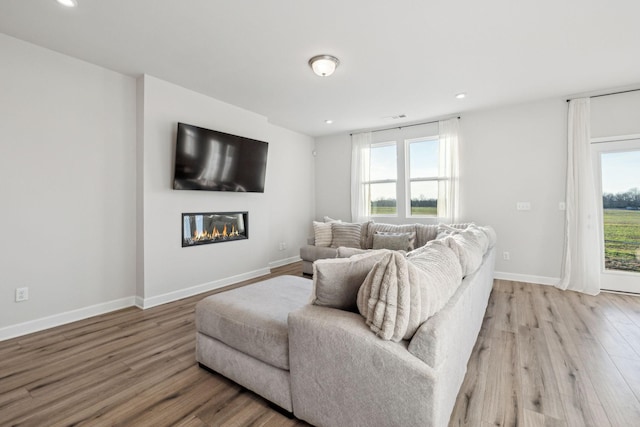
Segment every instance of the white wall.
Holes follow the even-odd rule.
[[[350,195],[351,165],[351,139],[349,134],[340,134],[316,138],[315,177],[315,193],[316,197],[315,216],[316,220],[322,220],[322,216],[327,216],[345,221],[351,221]],[[311,228],[310,237],[314,233]]]
[[[3,57],[0,72],[0,233],[0,339],[23,329],[7,331],[7,327],[78,310],[83,313],[69,314],[66,319],[95,313],[103,309],[132,304],[135,290],[135,106],[135,79],[0,34],[0,51]],[[29,287],[29,301],[14,303],[14,288]],[[23,331],[39,326],[31,323]]]
[[[591,105],[591,137],[593,138],[632,135],[640,135],[640,91],[591,98]]]
[[[559,203],[565,199],[566,143],[566,100],[558,99],[466,114],[462,116],[461,125],[464,139],[460,149],[461,167],[461,215],[463,220],[492,225],[498,234],[496,271],[513,275],[522,275],[527,277],[512,276],[511,278],[550,284],[560,276],[563,250],[564,220],[564,211],[559,210]],[[531,211],[516,211],[516,202],[531,202]],[[511,259],[507,262],[502,256],[504,251],[508,251]]]
[[[491,225],[496,229],[499,238],[496,270],[505,273],[503,277],[548,283],[560,276],[563,240],[564,216],[557,204],[564,199],[566,152],[566,102],[562,100],[549,100],[535,103],[463,114],[460,122],[463,137],[460,148],[461,176],[460,186],[461,220]],[[316,139],[316,219],[325,215],[345,219],[350,219],[350,138],[348,134],[341,134]],[[517,201],[529,201],[533,207],[531,211],[516,211]],[[511,261],[504,261],[501,254],[509,250]]]
[[[80,319],[137,303],[143,306],[153,305],[266,272],[272,267],[299,259],[299,247],[305,243],[314,210],[314,139],[268,123],[266,118],[148,76],[137,80],[0,34],[2,62],[0,69],[0,183],[0,340]],[[171,190],[171,173],[176,122],[182,121],[270,142],[265,194],[236,194]],[[249,240],[188,248],[181,248],[181,212],[247,210],[251,216]],[[14,303],[14,288],[28,286],[30,297],[26,302]],[[278,250],[280,241],[287,245],[287,250]]]
[[[266,273],[270,264],[284,262],[298,256],[299,247],[305,242],[313,213],[313,139],[270,124],[264,117],[150,76],[144,76],[138,80],[144,99],[142,109],[143,123],[139,123],[139,152],[143,152],[142,193],[137,196],[143,200],[143,245],[138,245],[139,257],[144,260],[143,273],[138,275],[138,291],[144,288],[144,306],[150,306],[171,299],[224,285],[240,279]],[[269,142],[269,150],[265,193],[236,193],[197,191],[177,191],[172,189],[172,167],[177,121]],[[249,239],[224,243],[181,248],[181,214],[187,212],[207,212],[249,211]],[[286,242],[287,250],[278,251],[279,242]]]

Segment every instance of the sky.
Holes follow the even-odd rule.
[[[410,144],[410,169],[412,178],[423,177],[433,177],[438,176],[439,148],[439,144],[438,140],[428,140],[430,141],[415,142]],[[371,150],[370,169],[370,180],[397,179],[397,149],[395,145],[390,145],[375,148]],[[395,185],[391,184],[377,184],[372,197],[373,201],[379,198],[395,198]],[[427,198],[437,198],[437,188],[432,188],[436,184],[430,183],[415,183],[413,187],[416,196],[422,194]]]
[[[601,158],[602,172],[602,189],[603,193],[623,193],[628,191],[632,188],[636,188],[640,189],[640,151],[629,151],[625,152],[603,153]]]

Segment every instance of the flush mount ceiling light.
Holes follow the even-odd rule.
[[[332,124],[333,122],[333,120],[329,119],[325,120],[325,123],[328,124]]]
[[[308,63],[316,75],[323,77],[331,76],[339,64],[339,60],[335,57],[330,55],[318,55],[311,58]]]
[[[77,7],[78,3],[77,4],[77,0],[57,0],[58,3],[66,7]]]
[[[466,97],[466,93],[459,93],[455,95],[456,99],[464,99]]]

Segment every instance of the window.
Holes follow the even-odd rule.
[[[371,132],[352,134],[351,208],[353,221],[361,222],[376,217],[395,217],[399,220],[414,218],[435,218],[443,222],[456,222],[458,206],[457,200],[458,170],[457,150],[459,129],[458,118],[443,121],[426,123]]]
[[[397,144],[394,142],[372,144],[370,154],[370,180],[364,183],[368,190],[371,216],[397,215]]]
[[[406,191],[408,203],[407,210],[407,216],[425,216],[434,217],[438,216],[438,206],[439,192],[442,187],[439,182],[446,179],[440,176],[440,140],[436,137],[430,138],[423,138],[405,141],[406,150],[405,148],[408,179],[406,187]]]

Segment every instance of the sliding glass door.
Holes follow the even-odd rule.
[[[603,222],[600,226],[602,262],[601,285],[602,290],[609,290],[640,293],[640,139],[613,140],[609,139],[592,143],[596,173],[600,180],[599,187]]]

